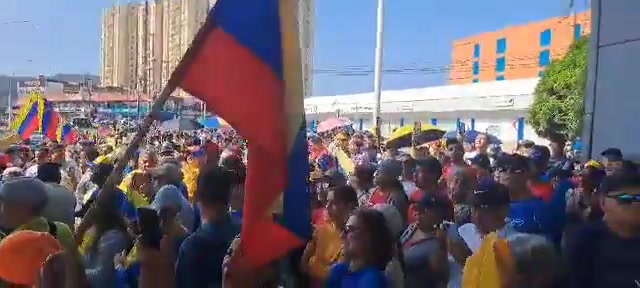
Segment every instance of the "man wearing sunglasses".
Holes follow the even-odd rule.
[[[569,287],[639,287],[640,277],[640,227],[640,174],[636,173],[630,174],[626,173],[614,176],[609,176],[604,179],[599,190],[604,216],[602,221],[584,224],[566,239],[565,252],[567,259]]]
[[[530,181],[534,175],[530,159],[522,155],[516,154],[504,154],[496,160],[496,178],[499,183],[506,186],[508,189],[511,201],[510,206],[509,219],[510,223],[517,232],[536,234],[552,237],[551,218],[549,207],[541,198],[533,194],[529,185]]]

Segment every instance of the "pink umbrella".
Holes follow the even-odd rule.
[[[352,124],[354,123],[350,120],[345,118],[330,118],[326,120],[325,120],[318,124],[317,131],[318,132],[320,133],[330,131],[334,129],[344,127]]]

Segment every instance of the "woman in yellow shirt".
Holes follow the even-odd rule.
[[[311,278],[313,287],[322,287],[332,265],[338,262],[342,256],[343,241],[341,235],[342,230],[349,216],[358,205],[357,194],[355,190],[350,186],[338,186],[340,187],[330,188],[327,198],[327,213],[329,217],[329,221],[316,228],[315,232],[311,241],[307,245],[302,258],[301,265],[301,269],[307,273]]]

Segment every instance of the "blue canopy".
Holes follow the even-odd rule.
[[[224,123],[221,122],[218,117],[208,117],[210,118],[202,119],[199,122],[206,128],[218,128],[224,126]]]

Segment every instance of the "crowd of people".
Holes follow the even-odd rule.
[[[0,158],[2,181],[0,188],[0,287],[279,287],[406,288],[423,287],[530,287],[534,288],[579,287],[640,287],[640,174],[635,164],[625,160],[619,148],[606,149],[598,158],[581,164],[565,156],[563,141],[554,141],[550,147],[524,141],[513,153],[495,152],[482,132],[470,144],[463,136],[402,150],[383,148],[382,141],[369,132],[343,131],[309,136],[309,161],[311,169],[308,191],[311,195],[313,235],[306,245],[284,258],[259,269],[234,270],[231,261],[240,243],[246,170],[246,143],[230,129],[224,131],[152,133],[127,166],[115,192],[101,198],[101,192],[131,135],[120,133],[71,145],[44,142],[37,147],[11,144]]]

